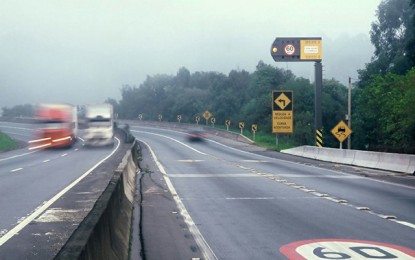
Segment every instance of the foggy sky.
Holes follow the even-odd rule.
[[[259,60],[290,70],[296,75],[314,80],[314,66],[313,62],[301,63],[275,63],[270,54],[270,46],[276,37],[323,37],[323,56],[324,78],[335,78],[345,85],[349,76],[357,79],[357,69],[362,69],[374,53],[369,37],[370,25],[376,18],[376,10],[381,0],[264,0],[252,1],[238,0],[119,0],[0,0],[0,107],[42,102],[66,102],[80,105],[90,103],[102,102],[107,98],[121,99],[120,88],[125,84],[139,86],[148,75],[167,74],[175,75],[180,67],[186,67],[192,73],[198,71],[215,71],[227,74],[232,70],[245,70],[253,72]]]

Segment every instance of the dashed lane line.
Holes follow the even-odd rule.
[[[120,141],[117,137],[116,139],[118,143],[117,146],[113,149],[111,153],[100,161],[74,181],[58,193],[52,198],[41,206],[28,216],[26,217],[20,222],[12,229],[0,237],[0,247],[5,243],[11,238],[18,233],[40,215],[44,212],[56,201],[60,198],[68,191],[72,188],[87,176],[95,169],[114,154],[118,149],[120,145]]]

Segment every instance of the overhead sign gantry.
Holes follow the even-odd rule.
[[[277,62],[306,62],[315,61],[315,118],[316,146],[321,147],[323,146],[322,131],[322,113],[321,109],[322,91],[322,42],[321,37],[277,37],[274,41],[271,47],[271,57]]]

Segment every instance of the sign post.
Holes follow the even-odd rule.
[[[322,147],[323,143],[322,132],[322,113],[321,109],[322,91],[322,42],[321,37],[277,37],[272,44],[271,49],[271,57],[277,62],[306,62],[315,61],[315,124],[316,146]]]
[[[214,129],[214,126],[216,121],[215,117],[212,117],[211,120],[212,126]]]
[[[203,117],[204,117],[206,121],[206,125],[208,125],[208,119],[213,116],[212,115],[209,111],[206,111],[203,113]]]
[[[255,141],[255,134],[257,130],[257,125],[256,124],[252,124],[251,129],[253,133],[253,141]]]
[[[229,131],[229,127],[231,123],[230,120],[226,120],[225,122],[226,128],[227,126],[227,131]]]
[[[238,123],[240,130],[241,128],[241,135],[243,135],[244,122],[239,122],[239,125]]]

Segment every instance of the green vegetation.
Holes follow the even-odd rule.
[[[33,117],[34,113],[34,108],[32,105],[28,104],[24,105],[19,105],[15,106],[12,108],[3,107],[2,109],[2,113],[1,113],[3,117]]]
[[[279,89],[294,90],[294,132],[289,138],[291,143],[302,145],[312,145],[314,141],[314,85],[307,79],[295,77],[292,72],[274,67],[260,61],[255,72],[251,73],[244,71],[232,71],[227,75],[214,72],[197,72],[192,74],[185,68],[181,68],[176,76],[160,75],[149,77],[140,87],[126,86],[122,87],[122,98],[119,102],[108,100],[113,105],[120,118],[135,119],[141,114],[144,120],[157,120],[160,113],[163,117],[163,121],[177,122],[177,115],[181,115],[181,123],[195,123],[195,116],[201,116],[201,124],[206,123],[202,115],[205,110],[211,111],[216,120],[215,127],[220,126],[224,127],[225,121],[230,119],[232,128],[237,128],[238,122],[243,121],[246,129],[250,129],[252,124],[257,124],[261,132],[275,137],[271,132],[271,108],[272,90]],[[331,129],[346,113],[347,88],[334,79],[324,80],[323,103],[327,109],[323,111],[324,124],[325,129]],[[338,146],[334,137],[327,136],[326,141],[327,146]]]
[[[13,149],[17,147],[17,143],[11,138],[7,135],[1,132],[0,133],[0,151],[8,150]]]
[[[275,134],[265,133],[261,132],[257,132],[255,136],[255,143],[260,146],[263,147],[267,148],[269,150],[273,150],[278,151],[298,146],[298,145],[293,142],[294,141],[289,138],[289,135],[278,135],[278,145],[277,143],[277,139]]]

